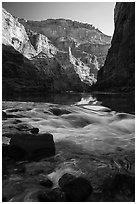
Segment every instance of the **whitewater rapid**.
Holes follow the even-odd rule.
[[[3,104],[3,109],[6,113],[11,114],[17,117],[21,120],[21,124],[35,127],[39,128],[39,133],[52,133],[54,138],[55,144],[62,141],[67,142],[71,142],[77,145],[83,150],[90,152],[100,151],[103,152],[112,152],[118,148],[121,148],[130,150],[134,150],[135,140],[135,116],[131,114],[125,113],[119,113],[101,105],[91,104],[93,105],[86,104],[64,105],[54,104],[50,103],[24,102],[8,102],[4,101]],[[10,118],[4,121],[3,126],[3,132],[14,132],[19,125],[14,123],[15,118]]]

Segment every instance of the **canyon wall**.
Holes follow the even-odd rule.
[[[92,25],[81,23],[74,21],[62,19],[52,19],[41,21],[30,21],[14,17],[3,8],[2,15],[2,23],[3,63],[3,92],[15,91],[23,92],[23,90],[38,90],[48,92],[53,92],[76,91],[81,92],[90,90],[90,88],[97,80],[97,72],[104,63],[108,49],[110,46],[111,37],[104,34]],[[32,75],[38,76],[36,78]]]
[[[120,3],[116,3],[114,14],[115,29],[111,44],[111,47],[108,52],[104,66],[100,69],[98,73],[97,82],[94,88],[98,90],[121,91],[130,91],[134,90],[135,84],[135,3],[133,2],[118,2]]]

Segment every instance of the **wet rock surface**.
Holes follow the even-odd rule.
[[[33,128],[29,131],[33,134],[38,134],[39,133],[39,129],[37,128]]]
[[[11,138],[10,140],[10,144],[7,151],[7,155],[6,156],[10,157],[16,160],[36,160],[41,159],[41,158],[55,155],[55,145],[53,140],[53,136],[50,134],[41,134],[38,136],[33,135],[25,133],[16,134],[6,134],[3,136]],[[5,151],[5,146],[4,148],[4,153]]]
[[[91,185],[89,181],[84,178],[80,177],[77,177],[77,178],[70,174],[65,174],[60,178],[59,183],[59,185],[65,193],[66,195],[67,201],[79,202],[84,201],[87,197],[88,199],[89,195],[92,193],[92,189],[93,190]]]
[[[42,180],[40,181],[40,185],[45,186],[43,187],[51,188],[53,185],[52,181],[47,178],[47,179]]]

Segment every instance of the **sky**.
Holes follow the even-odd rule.
[[[105,34],[112,36],[114,31],[114,12],[115,2],[3,2],[1,7],[5,8],[8,12],[17,17],[24,18],[28,20],[41,20],[63,18],[91,24],[97,28]]]

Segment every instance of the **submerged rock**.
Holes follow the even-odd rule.
[[[45,161],[38,161],[40,162],[36,161],[38,162],[30,162],[26,164],[25,165],[25,170],[28,175],[33,175],[31,176],[38,175],[38,181],[45,181],[45,178],[47,181],[47,177],[44,176],[50,173],[54,170],[54,164],[52,164],[52,163],[48,161],[49,162]]]
[[[59,108],[51,108],[49,109],[51,113],[52,112],[54,115],[59,116],[65,114],[70,114],[71,112],[67,110],[62,108],[63,109]]]
[[[43,187],[51,188],[53,186],[53,182],[47,178],[45,178],[45,179],[40,181],[40,185],[45,186]]]
[[[64,192],[60,191],[62,190],[58,188],[56,188],[52,190],[48,190],[41,192],[39,192],[38,196],[38,200],[41,202],[62,202],[66,201]]]
[[[67,201],[79,202],[83,201],[91,194],[93,190],[91,185],[89,181],[82,177],[75,177],[74,175],[68,174],[67,173],[63,175],[59,180],[59,185],[62,189],[65,192]]]
[[[23,160],[21,159],[30,160],[37,160],[47,157],[55,155],[55,146],[53,138],[53,135],[49,134],[50,133],[44,134],[40,134],[37,136],[31,134],[25,133],[18,134],[16,133],[14,134],[6,134],[3,136],[9,137],[11,138],[10,143],[10,145],[7,152],[7,156],[8,156],[16,160]]]
[[[26,131],[30,130],[30,126],[27,124],[20,124],[15,128],[18,129],[20,131]]]
[[[13,124],[23,123],[22,122],[22,121],[17,119],[16,118],[13,122]]]
[[[33,128],[29,131],[33,134],[38,134],[39,132],[39,128]]]

